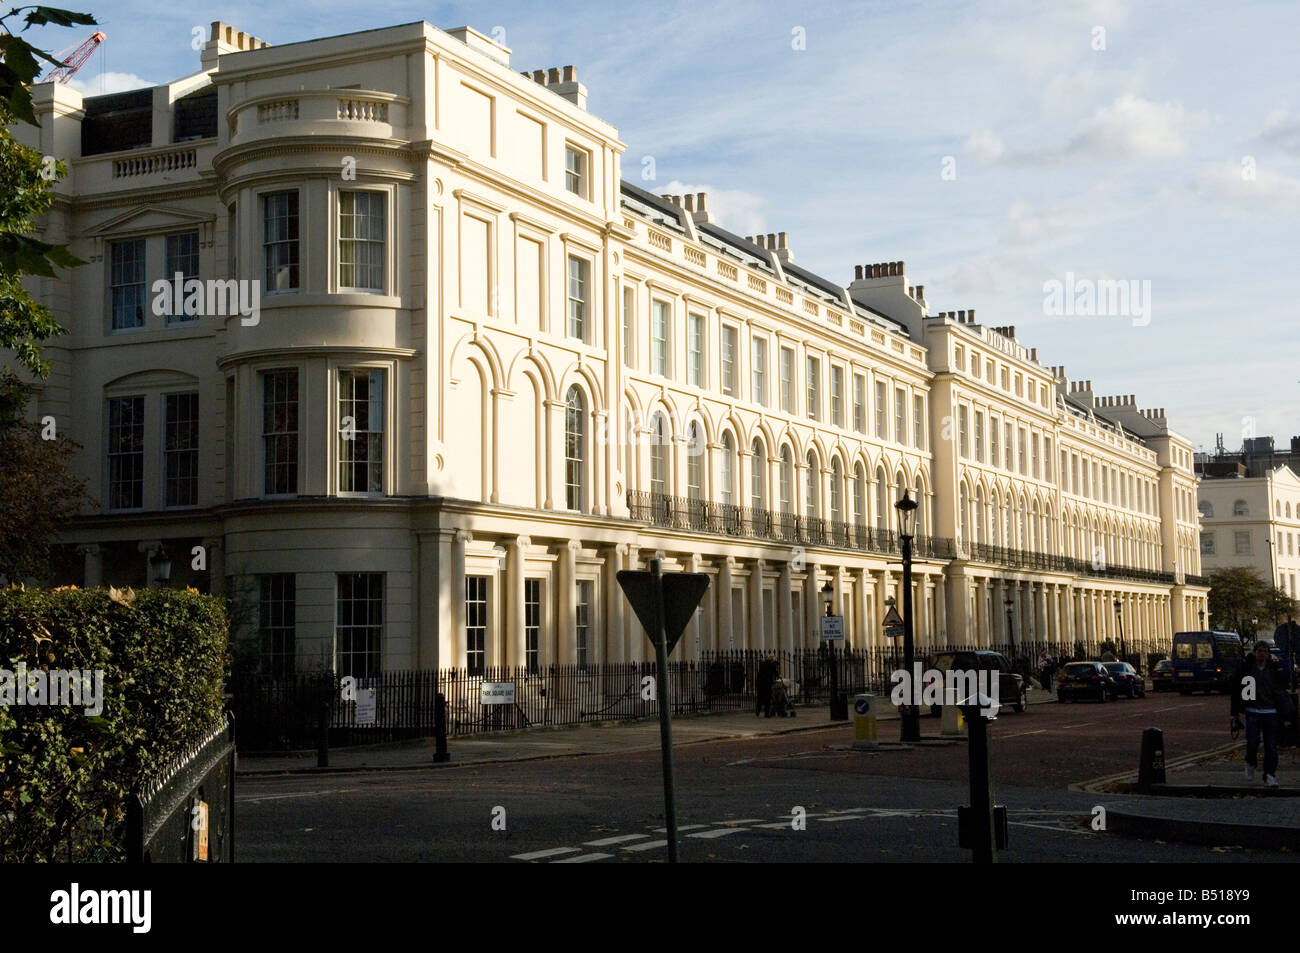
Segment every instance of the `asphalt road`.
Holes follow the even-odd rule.
[[[241,779],[237,796],[239,861],[407,861],[660,863],[666,858],[660,760],[655,751],[490,765],[360,774]],[[676,753],[682,860],[743,862],[906,861],[963,862],[970,855],[957,847],[956,806],[968,802],[966,743],[867,753],[849,750],[850,728],[839,727],[764,738],[683,745]],[[1134,840],[1092,831],[1093,808],[1108,796],[1068,791],[1072,783],[1135,769],[1142,728],[1162,727],[1169,759],[1227,743],[1227,701],[1222,697],[1152,695],[1136,701],[1031,705],[1026,714],[1004,713],[993,726],[995,799],[1010,808],[1010,844],[1003,861],[1153,861],[1216,862],[1260,859],[1254,852]],[[925,719],[923,732],[938,734],[938,720]],[[883,738],[897,731],[897,722],[883,724]]]

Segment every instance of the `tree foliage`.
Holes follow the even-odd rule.
[[[61,521],[74,514],[87,502],[85,481],[72,475],[68,465],[80,446],[64,438],[43,439],[41,426],[20,422],[0,432],[0,578],[16,582],[30,577],[43,578],[48,570],[50,551]]]
[[[1245,637],[1253,638],[1259,626],[1272,628],[1290,614],[1294,616],[1297,604],[1281,589],[1270,586],[1254,569],[1240,567],[1217,570],[1209,575],[1211,589],[1208,597],[1209,621],[1216,629],[1234,631]]]
[[[0,127],[0,194],[0,347],[13,353],[0,368],[0,431],[15,424],[29,395],[18,372],[19,367],[40,380],[49,374],[49,364],[41,357],[40,344],[49,338],[66,332],[43,304],[33,299],[23,286],[24,276],[57,277],[57,268],[69,268],[82,263],[63,246],[34,238],[39,220],[53,205],[52,183],[67,174],[64,162],[48,163],[39,152],[19,144],[7,127],[17,120],[38,126],[33,109],[30,86],[39,76],[43,61],[56,66],[64,65],[49,53],[35,48],[18,34],[30,27],[51,24],[60,26],[95,25],[92,15],[37,5],[15,8],[0,16]],[[17,34],[11,30],[9,21],[22,15],[23,26]]]

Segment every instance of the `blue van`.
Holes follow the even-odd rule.
[[[1241,639],[1236,633],[1212,631],[1174,633],[1173,640],[1174,687],[1182,694],[1190,694],[1193,690],[1216,691],[1227,691],[1230,680],[1241,664],[1245,653]]]

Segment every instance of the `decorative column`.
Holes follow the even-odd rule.
[[[823,611],[821,606],[820,579],[820,566],[814,562],[807,566],[807,575],[805,583],[805,645],[802,647],[806,650],[816,649],[820,641],[820,627],[819,618]]]
[[[101,548],[97,543],[79,545],[78,550],[83,556],[84,574],[84,583],[83,588],[95,588],[103,585],[103,553]]]
[[[1034,633],[1034,641],[1046,641],[1048,612],[1047,601],[1046,584],[1040,582],[1034,585],[1036,596],[1035,602],[1036,614]]]
[[[718,621],[716,637],[718,649],[725,651],[737,649],[734,643],[732,612],[732,575],[735,562],[734,557],[726,556],[719,560],[717,603],[717,615]]]
[[[754,560],[751,572],[751,596],[750,615],[751,621],[749,633],[750,648],[760,651],[765,651],[768,647],[766,643],[763,598],[763,582],[764,562],[761,558]]]
[[[788,560],[781,563],[776,603],[777,607],[777,617],[773,640],[776,650],[783,652],[792,652],[795,648],[793,638],[792,597],[792,571],[791,564]]]
[[[616,664],[626,661],[626,627],[625,620],[628,607],[627,601],[617,580],[617,573],[621,570],[627,568],[626,564],[629,547],[625,542],[609,547],[606,552],[607,600],[608,607],[605,637],[605,657],[608,662]]]
[[[854,575],[853,590],[859,631],[855,634],[855,648],[866,649],[873,647],[880,636],[879,620],[871,617],[868,602],[871,583],[870,575],[866,569],[858,569]]]
[[[558,617],[555,658],[559,665],[576,664],[576,553],[582,547],[578,541],[568,540],[558,545],[558,579],[559,591],[557,595]]]
[[[450,559],[451,563],[449,576],[451,580],[450,603],[450,637],[449,644],[450,656],[443,664],[458,668],[466,666],[466,637],[465,614],[466,584],[466,544],[473,540],[472,534],[463,530],[456,530],[452,537],[450,549]]]
[[[503,664],[513,667],[522,667],[526,665],[525,561],[531,540],[525,536],[517,536],[507,542],[506,571],[505,575],[507,606],[506,656]]]
[[[941,573],[936,581],[935,608],[937,619],[937,639],[946,645],[952,642],[948,631],[947,616],[947,588],[950,582],[946,574]]]

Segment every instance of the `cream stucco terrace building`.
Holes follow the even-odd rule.
[[[30,409],[85,446],[79,463],[100,505],[67,531],[80,560],[63,574],[80,583],[146,583],[150,555],[163,543],[175,562],[174,584],[195,583],[243,600],[267,670],[335,666],[339,671],[640,660],[649,649],[613,578],[661,553],[667,568],[708,572],[713,583],[678,652],[815,646],[820,590],[829,583],[852,646],[880,644],[879,618],[901,582],[893,505],[906,489],[920,502],[914,600],[919,644],[1005,642],[1008,598],[1019,638],[1095,644],[1116,634],[1112,600],[1124,602],[1127,637],[1168,637],[1203,608],[1190,445],[1159,416],[1072,384],[1017,341],[1014,330],[983,327],[964,312],[933,315],[899,262],[863,266],[847,288],[795,265],[784,234],[741,238],[715,223],[704,195],[662,198],[622,180],[618,130],[589,113],[574,69],[515,72],[506,49],[474,31],[416,23],[276,47],[214,23],[198,74],[152,89],[85,99],[62,85],[36,87],[41,130],[19,133],[70,166],[46,231],[89,263],[38,290],[71,332],[47,347],[56,369]],[[260,282],[257,313],[216,313],[153,293],[175,277]]]

